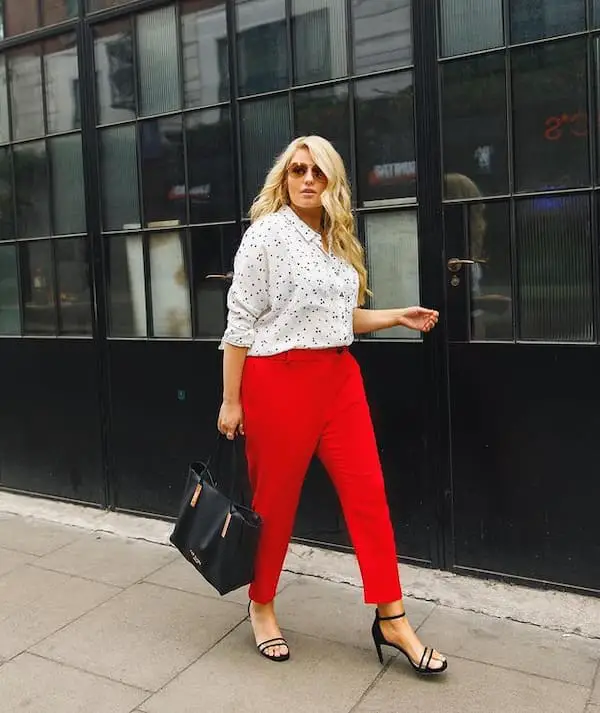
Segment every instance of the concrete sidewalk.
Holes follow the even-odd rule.
[[[412,597],[408,585],[406,607],[423,640],[449,655],[449,671],[444,679],[420,680],[402,657],[388,658],[381,668],[370,640],[371,611],[362,604],[361,590],[355,586],[285,571],[278,600],[278,614],[291,648],[292,660],[286,664],[272,665],[257,655],[246,613],[245,591],[220,599],[173,549],[156,543],[5,513],[0,515],[0,712],[5,713],[223,713],[399,713],[404,710],[416,713],[600,713],[600,640],[508,620]],[[585,609],[592,630],[596,616],[600,626],[600,601],[560,594],[561,600]],[[554,594],[518,589],[517,601]],[[472,609],[473,596],[465,596],[466,609]],[[428,573],[429,577],[445,580],[443,573]],[[481,583],[470,580],[475,593]]]

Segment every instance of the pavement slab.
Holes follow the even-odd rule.
[[[419,632],[421,639],[449,656],[456,655],[469,659],[584,686],[591,687],[600,657],[600,641],[546,630],[532,625],[522,624],[439,606]]]
[[[352,713],[401,713],[405,711],[418,713],[583,713],[589,693],[587,688],[455,657],[450,660],[448,672],[443,676],[427,679],[418,678],[405,660],[395,659],[382,678],[372,688]]]
[[[136,687],[156,691],[198,658],[244,619],[246,612],[241,606],[146,583],[141,583],[128,589],[35,647],[33,651],[45,657]]]
[[[0,547],[32,555],[42,556],[54,551],[86,535],[86,531],[82,529],[49,523],[28,518],[0,513]]]
[[[121,590],[103,584],[44,570],[25,564],[0,578],[0,659],[9,659],[40,641],[112,597]]]
[[[83,713],[128,713],[147,697],[148,693],[26,653],[12,660],[0,668],[0,692],[1,708],[3,713]]]
[[[348,713],[379,674],[381,667],[376,657],[365,650],[283,630],[290,644],[291,660],[284,663],[275,663],[267,661],[259,655],[255,648],[250,625],[239,628],[200,659],[160,692],[139,707],[146,713],[196,713],[201,710],[219,713],[238,711],[245,713],[261,713],[276,711],[288,713]]]
[[[103,534],[86,535],[60,549],[39,559],[35,565],[51,570],[73,575],[116,586],[125,587],[132,585],[175,559],[179,555],[175,550],[164,546]]]

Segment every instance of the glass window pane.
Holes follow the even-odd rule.
[[[176,12],[174,5],[137,16],[138,70],[139,76],[140,114],[146,116],[175,110],[181,107]]]
[[[583,186],[589,184],[588,117],[586,82],[586,39],[577,39],[514,50],[512,63],[513,81],[515,177],[517,190],[529,190]]]
[[[59,303],[59,334],[87,335],[92,333],[92,318],[89,265],[90,261],[88,242],[86,238],[59,239],[55,243],[55,253],[57,272]]]
[[[365,244],[370,289],[373,293],[369,306],[374,309],[386,309],[401,306],[416,305],[420,303],[419,276],[418,234],[416,210],[368,215],[364,216]],[[372,338],[420,339],[419,333],[402,327],[396,327],[371,334]]]
[[[45,85],[47,109],[47,122],[48,132],[59,132],[80,128],[81,122],[79,82],[76,34],[67,34],[44,43],[44,55]]]
[[[235,219],[234,181],[230,111],[228,106],[186,115],[186,134],[188,165],[188,192],[190,204],[190,222],[196,223],[231,219]]]
[[[286,88],[289,83],[287,51],[287,33],[285,13],[285,3],[280,0],[236,0],[237,44],[239,91],[241,95],[246,95]]]
[[[191,0],[181,5],[184,83],[185,100],[186,106],[206,106],[229,100],[230,91],[227,29],[225,3],[212,0]]]
[[[129,2],[133,2],[135,0],[86,0],[87,11],[92,12],[110,8],[126,4]]]
[[[41,237],[50,235],[51,231],[50,222],[48,165],[45,141],[39,141],[14,146],[14,162],[17,220],[17,236],[21,238],[28,237]]]
[[[244,206],[248,208],[264,183],[267,174],[277,157],[286,147],[291,139],[291,133],[288,100],[288,96],[281,96],[276,98],[242,103],[240,106],[241,122],[243,172],[244,186]]]
[[[10,52],[8,56],[8,67],[10,82],[11,109],[13,128],[13,136],[16,140],[42,136],[44,132],[44,122],[42,96],[41,62],[39,46],[30,46]]]
[[[20,332],[20,312],[18,288],[18,277],[16,251],[16,245],[4,245],[0,247],[0,334],[7,335],[18,335]]]
[[[78,0],[44,0],[41,2],[42,14],[42,25],[48,25],[55,24],[78,16]]]
[[[294,84],[307,84],[342,77],[347,74],[347,34],[346,3],[338,0],[292,0],[292,27],[294,47]]]
[[[137,154],[135,126],[131,125],[105,129],[100,134],[103,224],[105,230],[135,229],[140,227]]]
[[[445,252],[448,257],[467,257],[475,260],[476,264],[463,266],[456,273],[447,273],[448,321],[450,341],[512,341],[513,335],[510,223],[509,204],[504,202],[483,203],[477,202],[463,205],[447,205],[444,209]],[[459,192],[466,198],[469,191],[465,188]],[[464,176],[455,176],[454,180],[462,179],[468,181]]]
[[[183,140],[182,117],[179,115],[156,120],[146,121],[140,124],[144,219],[147,226],[158,221],[167,221],[186,222],[185,185],[183,154]]]
[[[594,29],[600,26],[600,0],[592,0],[592,25]]]
[[[5,143],[10,140],[9,127],[8,96],[7,79],[6,65],[5,62],[5,57],[1,55],[0,60],[0,143]]]
[[[143,247],[142,235],[133,235],[105,238],[105,262],[107,269],[109,323],[108,327],[109,335],[113,337],[145,337],[147,333]]]
[[[593,299],[592,256],[589,196],[549,196],[520,201],[516,205],[517,233],[517,270],[520,326],[519,335],[523,340],[563,341],[591,341],[595,339]]]
[[[10,149],[8,147],[0,148],[0,240],[10,239],[15,237],[14,219],[13,188],[13,184],[12,167]]]
[[[50,139],[48,143],[49,147],[52,182],[52,195],[54,234],[64,234],[83,233],[86,229],[84,182],[81,137],[79,133]]]
[[[322,136],[330,141],[341,155],[350,175],[350,157],[349,103],[348,84],[342,84],[334,86],[296,92],[294,96],[295,124],[297,136],[314,134]]]
[[[503,16],[502,0],[441,0],[441,48],[443,56],[450,56],[498,47],[504,45]]]
[[[416,196],[416,171],[414,135],[413,78],[410,71],[399,74],[382,76],[356,82],[357,117],[357,150],[359,193],[361,201],[364,205],[383,202],[393,202],[397,199]]]
[[[38,0],[3,0],[4,10],[4,36],[7,37],[31,31],[39,27]]]
[[[453,61],[442,65],[443,160],[446,174],[462,174],[472,180],[477,186],[477,195],[488,194],[500,194],[508,192],[508,151],[507,140],[505,63],[503,54],[494,54],[470,59]],[[464,196],[446,194],[446,198],[459,198]]]
[[[194,304],[195,302],[196,336],[202,338],[220,338],[225,328],[226,310],[226,297],[229,284],[220,280],[206,279],[209,274],[222,274],[228,271],[233,266],[227,266],[222,263],[223,242],[231,242],[231,236],[237,234],[239,239],[239,230],[238,226],[212,227],[192,229],[191,248]]]
[[[50,241],[38,241],[29,243],[22,243],[20,247],[21,273],[21,285],[24,307],[23,322],[24,320],[24,334],[56,334],[56,309],[51,245]]]
[[[158,337],[180,338],[191,337],[191,307],[188,276],[186,266],[184,236],[179,231],[155,233],[149,236],[149,249],[153,327],[153,336]]]
[[[359,74],[409,65],[412,61],[411,0],[356,0],[352,0],[354,56],[355,72]]]
[[[511,30],[511,39],[512,43],[530,41],[547,37],[562,35],[585,30],[586,26],[586,19],[585,0],[510,0]]]
[[[95,51],[96,98],[98,112],[98,119],[101,124],[114,123],[127,120],[135,117],[136,108],[133,54],[133,39],[130,19],[101,26],[96,30],[94,43]]]

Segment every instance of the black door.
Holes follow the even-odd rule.
[[[458,26],[442,12],[439,72],[441,95],[444,248],[441,268],[446,294],[450,454],[448,538],[450,561],[455,570],[492,573],[539,582],[550,582],[600,591],[600,546],[596,518],[600,482],[597,477],[600,385],[595,377],[598,360],[598,271],[596,207],[595,126],[588,111],[597,91],[587,71],[593,65],[593,41],[583,33],[565,40],[553,36],[585,29],[584,17],[572,12],[551,22],[515,10],[526,3],[513,2],[514,15],[490,10],[484,24],[476,27],[474,15]]]

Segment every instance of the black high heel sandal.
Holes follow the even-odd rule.
[[[261,656],[262,656],[270,661],[277,662],[284,662],[290,659],[289,646],[286,640],[281,637],[274,638],[264,641],[257,645],[257,649]],[[270,655],[266,653],[267,649],[276,646],[285,646],[288,650],[288,654],[276,655]],[[252,625],[250,611],[251,605],[251,601],[248,602],[248,617]]]
[[[381,665],[384,662],[381,647],[385,645],[394,648],[405,655],[415,672],[421,675],[435,675],[440,674],[447,669],[447,660],[443,660],[441,667],[432,668],[430,666],[435,650],[429,647],[425,647],[420,663],[417,665],[405,650],[400,646],[387,640],[381,631],[380,622],[404,618],[407,614],[403,614],[387,617],[380,617],[379,613],[376,609],[375,619],[372,628],[372,636]]]

